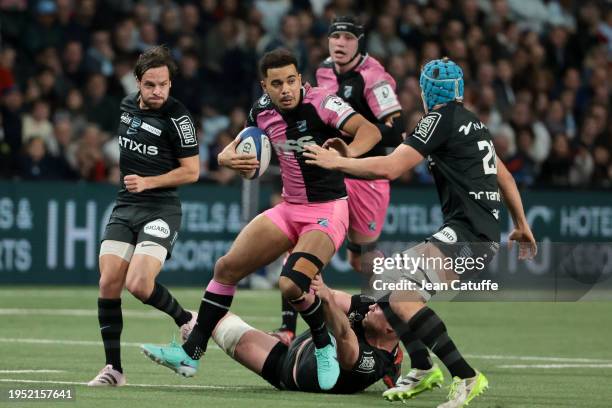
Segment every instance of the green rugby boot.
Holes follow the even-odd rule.
[[[488,387],[488,379],[481,373],[476,370],[476,376],[471,378],[463,379],[454,376],[448,396],[448,401],[438,406],[438,408],[461,408],[466,406],[476,397],[482,394]]]
[[[435,363],[429,370],[413,369],[405,376],[403,376],[397,381],[396,386],[388,390],[383,393],[383,398],[389,401],[403,401],[412,398],[425,391],[433,389],[435,387],[441,387],[444,379],[443,372]]]
[[[173,341],[168,346],[162,346],[151,344],[145,344],[141,345],[141,349],[144,354],[153,361],[159,364],[169,368],[178,374],[187,377],[191,377],[195,375],[199,366],[199,360],[193,359],[185,353],[182,346]]]

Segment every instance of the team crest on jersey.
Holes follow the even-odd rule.
[[[268,105],[270,102],[271,101],[269,96],[268,94],[264,94],[259,98],[258,103],[260,107],[264,107]]]
[[[346,99],[350,98],[352,94],[353,86],[348,85],[350,86],[345,86],[343,90],[343,97]]]
[[[181,141],[181,146],[184,147],[197,146],[197,141],[195,129],[193,124],[191,120],[188,115],[184,115],[178,118],[171,118],[172,122],[176,129]]]
[[[136,134],[138,130],[142,123],[142,120],[138,117],[134,116],[132,119],[128,129],[127,132],[128,135]]]
[[[366,371],[372,371],[374,368],[375,364],[375,360],[373,356],[369,356],[365,355],[362,358],[358,367],[359,370]]]
[[[420,120],[417,125],[412,135],[425,144],[426,144],[431,137],[434,133],[437,126],[440,120],[441,116],[440,112],[431,112]]]
[[[303,133],[307,131],[307,121],[305,120],[300,120],[302,121],[297,121],[296,124],[298,131]]]
[[[377,223],[374,221],[372,221],[368,223],[368,229],[371,231],[376,231]]]

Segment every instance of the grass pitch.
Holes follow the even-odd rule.
[[[124,320],[122,359],[129,386],[110,389],[84,387],[104,364],[103,349],[99,337],[96,306],[97,288],[82,288],[4,287],[0,289],[0,392],[0,406],[58,406],[58,402],[11,403],[5,400],[8,388],[73,387],[78,407],[180,407],[197,406],[220,407],[349,407],[404,406],[398,403],[385,402],[380,395],[385,386],[379,382],[362,393],[349,396],[337,396],[278,391],[228,357],[211,343],[200,370],[195,378],[185,379],[151,362],[140,353],[138,345],[144,342],[167,343],[177,331],[171,319],[134,299],[126,292],[123,298]],[[433,303],[433,307],[446,322],[451,335],[471,363],[486,374],[490,382],[490,389],[469,407],[612,407],[612,332],[611,303],[601,302],[578,303]],[[238,292],[231,309],[254,327],[266,330],[279,326],[280,297],[276,291],[243,291]],[[409,402],[411,407],[435,407],[445,399],[446,389],[438,389],[419,396]],[[202,290],[171,288],[172,292],[186,308],[197,309]]]

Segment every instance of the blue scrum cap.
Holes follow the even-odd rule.
[[[419,81],[428,109],[432,109],[435,105],[446,103],[450,101],[463,99],[464,89],[463,73],[461,67],[446,57],[430,61],[422,69]]]

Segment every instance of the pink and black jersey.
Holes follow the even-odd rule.
[[[357,112],[339,97],[322,88],[312,87],[306,83],[302,89],[300,103],[291,111],[281,111],[272,104],[268,95],[264,94],[252,107],[247,120],[247,126],[255,126],[263,129],[269,138],[279,159],[283,184],[283,197],[287,202],[299,204],[335,200],[346,196],[343,173],[336,171],[329,171],[313,165],[306,164],[303,156],[304,146],[311,144],[322,145],[327,139],[341,136],[340,130],[349,118]]]
[[[396,82],[377,60],[367,55],[361,57],[360,63],[351,71],[341,74],[336,72],[331,57],[326,59],[319,67],[316,72],[317,86],[325,88],[341,97],[369,121],[373,123],[382,123],[385,117],[402,110],[395,92]],[[379,156],[387,154],[384,147],[389,145],[385,141],[381,141],[368,152],[360,157]]]

